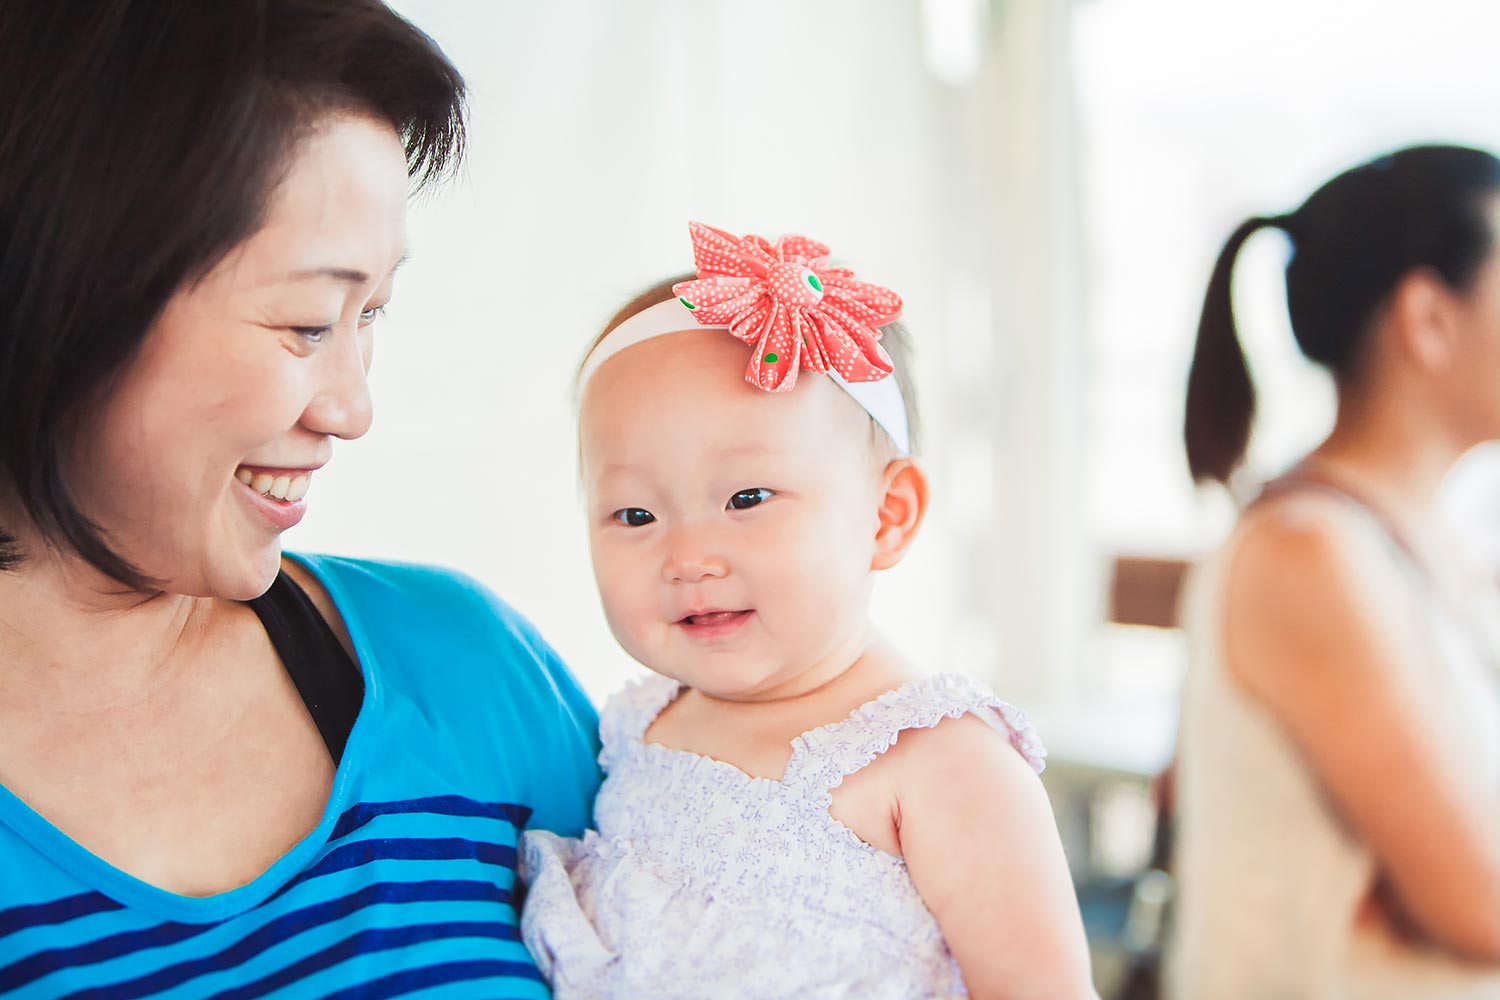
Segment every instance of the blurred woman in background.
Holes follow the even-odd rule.
[[[1181,998],[1500,998],[1500,668],[1500,609],[1493,584],[1465,562],[1462,540],[1446,535],[1434,502],[1448,470],[1473,445],[1500,437],[1500,160],[1480,150],[1436,146],[1406,149],[1340,174],[1289,215],[1249,219],[1230,235],[1207,289],[1188,386],[1184,441],[1193,477],[1228,484],[1245,457],[1256,398],[1231,309],[1231,271],[1241,244],[1261,227],[1281,229],[1292,245],[1286,280],[1291,325],[1303,355],[1330,371],[1337,390],[1337,420],[1327,439],[1249,503],[1223,550],[1198,570],[1184,609],[1194,653],[1185,693],[1179,780],[1179,906],[1168,981]]]

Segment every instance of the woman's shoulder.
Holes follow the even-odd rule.
[[[481,607],[502,611],[506,617],[520,617],[483,584],[462,571],[428,564],[305,553],[287,554],[282,567],[307,590],[324,613],[352,610],[378,612],[398,607],[404,614],[425,613],[460,617]]]
[[[358,660],[383,691],[383,699],[406,707],[389,715],[435,723],[446,739],[490,771],[509,771],[525,787],[534,825],[572,835],[584,827],[597,778],[597,717],[594,707],[558,656],[528,621],[489,588],[463,572],[431,565],[301,554],[287,558],[287,572],[300,582],[337,631],[342,627]]]
[[[1269,499],[1251,507],[1241,518],[1222,551],[1226,599],[1240,605],[1268,605],[1292,623],[1326,604],[1366,600],[1392,585],[1406,583],[1399,562],[1393,559],[1389,541],[1374,527],[1368,516],[1335,497],[1308,493]]]
[[[482,583],[464,572],[436,565],[299,553],[285,558],[283,567],[307,590],[315,605],[335,628],[362,635],[391,629],[403,633],[430,628],[442,631],[428,636],[428,640],[459,641],[469,638],[507,636],[529,647],[543,645],[533,626],[521,614]]]
[[[1323,560],[1368,542],[1368,517],[1362,514],[1347,501],[1331,493],[1307,490],[1268,495],[1248,506],[1240,516],[1225,548],[1237,552],[1262,552],[1280,559]]]
[[[440,566],[299,553],[286,559],[287,570],[308,592],[312,600],[360,661],[375,660],[385,680],[424,687],[436,681],[442,690],[455,691],[467,679],[505,688],[510,699],[526,695],[549,703],[561,699],[588,704],[556,653],[527,619],[485,585],[465,573]]]
[[[1415,611],[1412,572],[1392,550],[1390,541],[1361,512],[1334,498],[1315,496],[1282,497],[1255,506],[1241,520],[1223,554],[1220,626],[1228,671],[1254,694],[1273,703],[1300,699],[1309,685],[1343,683],[1396,665],[1393,651],[1417,648],[1420,617]],[[1387,653],[1372,658],[1365,653],[1382,649]]]

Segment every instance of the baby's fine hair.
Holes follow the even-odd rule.
[[[920,424],[915,385],[912,375],[913,350],[908,332],[899,320],[882,326],[880,342],[892,359],[895,377],[902,394],[909,431],[912,455],[917,453],[920,441]],[[661,280],[641,291],[615,312],[591,342],[580,360],[575,376],[575,384],[589,355],[610,332],[630,318],[650,307],[675,297],[673,286],[681,282],[692,280],[698,275],[685,273]],[[871,416],[869,420],[874,442],[893,459],[900,453],[888,434]]]

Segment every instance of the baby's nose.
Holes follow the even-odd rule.
[[[667,583],[695,583],[707,578],[721,577],[727,574],[727,559],[705,531],[689,529],[680,529],[673,532],[668,541],[668,548],[663,563],[663,576]]]

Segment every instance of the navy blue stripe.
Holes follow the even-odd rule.
[[[134,979],[74,994],[74,997],[108,997],[114,1000],[147,996],[168,990],[198,977],[233,968],[260,955],[267,949],[309,929],[338,922],[367,907],[384,903],[442,902],[496,902],[512,905],[511,894],[487,882],[477,881],[410,882],[387,882],[377,883],[340,898],[307,906],[270,921],[218,953],[178,963]],[[516,938],[515,929],[498,921],[486,921],[482,926],[508,927],[510,940]],[[0,975],[0,982],[10,982]]]
[[[512,846],[455,838],[383,838],[354,842],[334,849],[295,881],[300,882],[317,877],[362,866],[378,860],[473,860],[486,864],[502,866],[514,870],[517,859],[516,849]]]
[[[213,928],[212,924],[196,925],[164,923],[151,927],[113,934],[82,945],[53,948],[32,953],[0,969],[0,982],[11,988],[18,988],[61,969],[98,963],[143,949],[170,945],[203,933]]]
[[[360,803],[345,811],[337,822],[329,841],[335,840],[365,825],[378,816],[402,813],[424,813],[457,816],[494,818],[508,822],[519,829],[523,827],[533,811],[526,806],[506,803],[485,803],[459,796],[450,795],[376,803]],[[122,904],[99,892],[89,891],[47,902],[22,905],[0,910],[0,938],[24,929],[63,923],[96,913],[124,909]],[[298,881],[339,870],[349,866],[329,865],[327,859],[305,873],[280,891],[285,891]],[[506,863],[513,868],[514,860]]]
[[[461,938],[514,941],[519,937],[514,926],[492,922],[447,922],[394,928],[371,929],[359,932],[327,948],[261,979],[236,989],[216,994],[217,1000],[249,1000],[298,982],[351,958],[438,940]],[[522,962],[518,974],[541,982],[540,973]]]
[[[151,927],[112,935],[79,945],[36,952],[0,969],[0,982],[20,986],[65,967],[85,965],[106,961],[137,950],[173,944],[214,928],[218,923],[191,924],[164,923]],[[517,855],[513,847],[455,838],[418,839],[410,838],[361,841],[337,848],[295,882],[300,883],[315,874],[324,875],[365,865],[380,860],[468,860],[514,868]],[[275,895],[280,895],[296,883],[290,883]]]
[[[499,865],[514,871],[517,857],[515,847],[454,839],[424,840],[413,838],[387,838],[361,841],[336,848],[311,867],[298,875],[271,895],[266,902],[270,902],[311,880],[383,860],[474,860],[487,864]],[[426,848],[413,846],[424,843],[432,846]]]
[[[508,822],[519,829],[525,825],[532,811],[529,807],[515,804],[482,802],[460,796],[447,795],[377,803],[359,803],[346,810],[340,817],[329,839],[336,840],[365,825],[379,816],[395,814],[433,814],[450,816],[492,818]]]
[[[531,963],[490,959],[446,963],[403,971],[326,995],[323,1000],[383,1000],[418,990],[446,984],[498,977],[538,979],[537,971]]]
[[[21,905],[0,911],[0,938],[26,928],[58,924],[96,913],[121,909],[122,905],[101,893],[90,891],[44,903]]]

